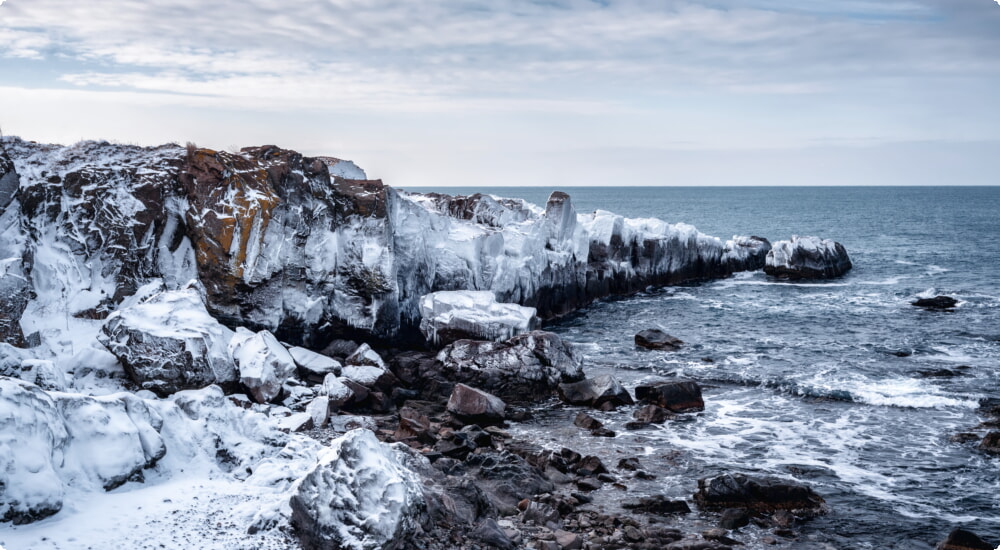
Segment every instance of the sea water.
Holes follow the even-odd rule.
[[[628,494],[659,494],[690,499],[698,478],[729,472],[775,476],[807,483],[828,500],[832,513],[798,527],[799,539],[791,547],[930,549],[954,527],[962,526],[1000,544],[1000,458],[984,455],[971,443],[956,443],[951,437],[962,431],[982,435],[980,405],[1000,398],[1000,187],[799,187],[795,188],[565,187],[579,213],[603,208],[629,217],[651,217],[693,224],[703,232],[726,239],[735,234],[762,236],[774,241],[796,235],[816,235],[843,243],[855,266],[846,276],[828,281],[796,283],[774,281],[761,272],[741,273],[727,279],[647,291],[631,297],[602,301],[546,327],[572,342],[584,356],[589,376],[610,372],[630,385],[667,376],[697,379],[705,389],[706,411],[651,429],[631,432],[624,429],[632,410],[593,414],[619,435],[613,439],[594,438],[571,425],[575,408],[548,407],[516,431],[550,446],[565,445],[599,454],[612,467],[620,457],[637,456],[656,481],[628,480]],[[636,350],[632,336],[645,328],[660,328],[686,342],[678,353]],[[456,195],[477,192],[521,198],[542,206],[552,189],[532,188],[432,189]],[[960,300],[953,312],[927,311],[909,304],[918,297],[946,294]],[[598,503],[612,508],[624,495],[607,488]]]

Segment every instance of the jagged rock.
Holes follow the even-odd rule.
[[[259,403],[269,403],[279,395],[285,382],[296,370],[294,359],[268,330],[255,333],[239,326],[229,344],[229,351],[239,372],[241,383],[248,388],[254,399]]]
[[[650,404],[644,406],[633,413],[633,417],[639,422],[646,424],[663,424],[667,420],[676,416],[666,409],[657,405]]]
[[[330,411],[331,407],[330,400],[327,396],[318,396],[311,401],[306,407],[305,411],[310,417],[313,427],[319,429],[323,428],[327,425],[330,415]]]
[[[430,421],[427,416],[412,408],[408,407],[402,407],[399,412],[399,424],[393,436],[396,441],[404,440],[413,438],[424,442],[432,442],[434,438],[430,431]]]
[[[704,403],[700,386],[696,382],[688,380],[671,380],[648,385],[641,385],[636,387],[635,394],[638,401],[652,404],[669,410],[673,412],[688,412],[704,410]]]
[[[574,425],[587,430],[594,430],[603,428],[603,423],[595,419],[591,416],[584,412],[580,412],[574,419]]]
[[[397,451],[381,443],[368,430],[353,430],[331,442],[329,447],[320,451],[318,463],[300,482],[290,502],[292,512],[291,520],[303,548],[307,550],[324,550],[342,548],[394,550],[401,547],[426,519],[426,506],[419,477],[405,466]]]
[[[474,454],[469,456],[465,464],[470,474],[477,479],[477,485],[487,496],[490,502],[504,515],[510,515],[517,512],[517,504],[524,499],[554,490],[554,485],[546,479],[540,470],[530,464],[523,458],[507,451],[502,451],[497,453]]]
[[[1000,455],[1000,431],[991,431],[984,436],[979,445],[980,450],[989,454],[996,455]]]
[[[515,304],[497,303],[492,291],[441,291],[425,295],[420,301],[420,329],[427,341],[437,346],[443,346],[462,339],[501,341],[509,339],[516,335],[534,330],[538,324],[536,309]]]
[[[532,331],[503,342],[460,340],[444,348],[436,357],[441,365],[441,375],[447,379],[477,387],[490,388],[492,393],[509,402],[532,401],[553,395],[559,383],[579,381],[583,378],[581,361],[573,352],[571,346],[554,334],[542,331]]]
[[[601,375],[594,378],[586,379],[578,382],[559,384],[558,389],[559,395],[562,400],[574,405],[581,405],[596,408],[608,407],[613,408],[624,405],[630,405],[634,403],[632,397],[616,378],[610,375]]]
[[[387,366],[379,354],[372,349],[368,344],[361,344],[358,348],[345,359],[344,363],[346,366],[363,367],[363,366],[374,367],[383,370],[387,370]]]
[[[750,517],[748,511],[744,508],[728,508],[722,511],[719,522],[719,527],[730,530],[737,529],[749,525],[750,521]]]
[[[487,392],[458,383],[454,388],[447,403],[447,411],[466,423],[476,423],[488,425],[502,423],[505,417],[506,404],[499,398]]]
[[[341,363],[332,358],[298,346],[289,348],[289,352],[298,368],[299,375],[306,381],[315,384],[321,384],[328,374],[340,375],[342,367]]]
[[[939,295],[931,298],[919,298],[911,304],[915,306],[933,310],[948,310],[953,308],[957,305],[958,301],[952,297]]]
[[[332,374],[327,374],[320,389],[320,393],[329,398],[329,404],[332,409],[338,409],[344,407],[356,399],[355,391],[343,380]]]
[[[766,263],[766,258],[772,247],[768,239],[756,236],[735,236],[724,244],[723,263],[727,271],[733,273],[743,271],[753,271],[763,268]]]
[[[8,361],[0,360],[0,375],[13,377],[38,386],[42,389],[48,391],[65,391],[68,386],[63,372],[57,368],[51,360],[29,359],[23,359],[18,363],[15,356],[13,364],[5,365]],[[0,349],[0,354],[4,353]]]
[[[994,545],[987,543],[975,534],[969,531],[960,528],[956,528],[950,532],[946,539],[936,546],[936,550],[994,550]]]
[[[211,384],[232,385],[237,381],[237,372],[227,347],[234,333],[216,321],[206,311],[200,295],[194,287],[180,290],[162,292],[152,296],[145,301],[117,311],[108,317],[98,336],[99,341],[121,361],[126,371],[135,383],[162,396],[186,389],[197,389]]]
[[[828,239],[821,239],[817,237],[805,237],[793,236],[790,241],[776,241],[767,255],[764,270],[766,274],[782,279],[821,279],[841,276],[853,267],[846,250],[841,244]]]
[[[487,517],[479,522],[470,534],[471,537],[487,545],[492,548],[496,548],[502,550],[509,550],[514,548],[515,546],[511,539],[507,535],[497,524],[496,520]]]
[[[550,524],[559,525],[561,517],[558,511],[549,505],[541,502],[533,501],[529,501],[522,512],[520,517],[522,522],[532,522],[536,525],[541,526],[547,526]]]
[[[583,548],[583,539],[578,534],[562,530],[556,530],[554,534],[556,543],[559,545],[560,550],[579,550]]]
[[[0,296],[4,297],[0,304],[0,343],[6,343],[16,345],[22,345],[24,341],[20,320],[28,303],[35,295],[23,267],[22,259],[18,257],[4,257],[5,249],[0,242]],[[0,223],[10,223],[8,214],[0,212]]]
[[[670,351],[676,351],[683,345],[682,341],[665,333],[661,330],[657,329],[647,329],[636,334],[634,338],[635,345],[648,349]]]
[[[827,509],[824,499],[807,486],[792,482],[768,478],[753,478],[740,474],[725,474],[716,477],[698,479],[698,492],[693,496],[700,508],[707,510],[721,510],[729,508],[743,508],[756,515],[769,515],[779,510],[786,510],[798,516],[807,518],[826,513]]]

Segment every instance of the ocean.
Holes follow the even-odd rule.
[[[954,527],[966,527],[989,541],[1000,542],[1000,459],[979,452],[975,442],[958,443],[951,438],[964,431],[984,435],[980,405],[1000,402],[1000,187],[731,187],[727,188],[565,187],[579,213],[603,208],[629,217],[652,217],[691,224],[705,233],[726,239],[735,234],[763,236],[774,242],[795,235],[816,235],[843,243],[855,267],[841,279],[803,283],[777,282],[760,272],[742,273],[727,279],[647,291],[631,297],[602,301],[545,327],[572,342],[584,356],[588,375],[612,373],[629,386],[662,376],[696,379],[705,389],[706,411],[641,432],[624,430],[632,409],[593,414],[619,435],[613,439],[595,438],[571,425],[576,410],[553,403],[536,411],[535,420],[514,427],[515,432],[550,446],[568,446],[617,464],[618,458],[636,455],[657,480],[628,482],[628,495],[656,494],[689,499],[698,478],[730,471],[773,476],[805,482],[826,498],[832,513],[795,528],[800,536],[784,548],[930,549]],[[465,194],[480,192],[524,199],[543,206],[551,188],[414,188],[409,190]],[[655,326],[687,343],[678,353],[636,350],[633,335]],[[953,312],[926,311],[909,304],[919,296],[950,295],[961,301]],[[623,495],[604,489],[598,505],[614,508]]]

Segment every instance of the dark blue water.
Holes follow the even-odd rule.
[[[932,548],[952,527],[963,526],[1000,545],[1000,461],[949,438],[960,431],[983,435],[979,404],[1000,395],[1000,188],[875,188],[567,188],[579,213],[603,208],[631,217],[652,217],[693,224],[706,233],[726,239],[734,234],[754,234],[778,241],[794,234],[829,237],[845,245],[856,267],[845,277],[827,282],[795,284],[772,281],[758,271],[704,284],[656,290],[629,298],[602,302],[548,327],[571,341],[586,355],[589,374],[612,372],[629,384],[655,376],[685,376],[706,385],[706,411],[695,418],[640,433],[623,430],[630,410],[599,415],[619,436],[610,443],[586,437],[566,423],[575,411],[555,409],[524,429],[557,444],[588,446],[617,463],[617,456],[636,455],[660,476],[653,482],[629,484],[632,491],[690,497],[696,478],[728,470],[775,475],[808,483],[828,499],[833,513],[799,528],[802,549],[824,544],[837,548]],[[633,334],[657,326],[688,343],[679,353],[645,352],[633,349]],[[525,199],[543,206],[551,189],[437,189],[452,194],[483,192]],[[919,295],[954,295],[961,303],[954,312],[928,312],[909,305]],[[955,376],[927,376],[946,369]]]

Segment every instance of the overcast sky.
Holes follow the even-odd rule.
[[[195,1],[191,0],[0,0],[0,125],[5,133],[39,141],[69,143],[88,138],[152,144],[175,141],[226,149],[264,143],[355,160],[372,176],[401,187],[436,185],[671,185],[1000,184],[1000,7],[997,0],[490,0],[486,1],[294,0]]]

